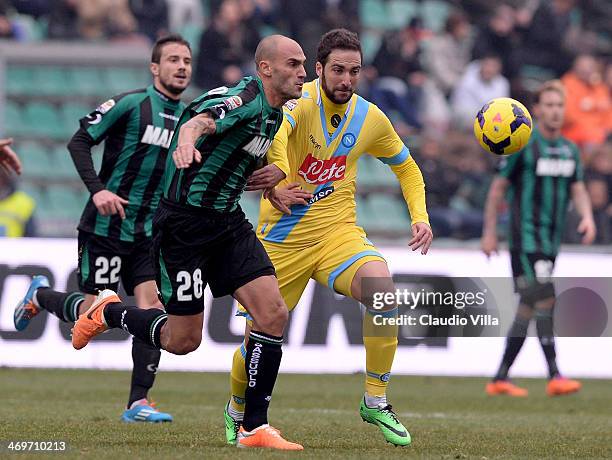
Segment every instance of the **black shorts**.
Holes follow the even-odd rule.
[[[154,251],[158,258],[158,270],[157,281],[166,311],[172,315],[192,315],[204,312],[204,288],[209,284],[214,297],[232,295],[238,288],[259,277],[269,275],[275,275],[274,267],[251,225],[240,208],[230,213],[224,213],[179,205],[162,200],[153,220],[154,244]]]
[[[548,255],[541,253],[529,253],[518,251],[511,251],[511,263],[515,287],[515,291],[521,294],[522,302],[531,305],[536,301],[555,296],[554,287],[552,281],[552,276],[556,255]]]
[[[155,270],[151,253],[151,238],[141,238],[133,242],[127,242],[111,238],[99,236],[88,232],[78,231],[78,264],[77,271],[79,288],[83,293],[96,295],[100,290],[111,289],[117,292],[120,280],[128,296],[134,295],[134,287],[146,281],[155,280]]]

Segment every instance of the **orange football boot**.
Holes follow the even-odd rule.
[[[90,308],[77,319],[72,330],[72,343],[74,348],[78,350],[84,348],[90,341],[94,337],[100,334],[108,329],[103,316],[104,307],[110,303],[118,303],[122,301],[114,291],[106,289],[100,292],[100,293]]]
[[[303,446],[299,444],[287,441],[280,434],[279,430],[276,429],[267,424],[265,424],[249,432],[245,431],[243,427],[240,427],[237,438],[236,446],[243,448],[268,448],[280,450],[303,450]]]
[[[516,397],[526,397],[528,394],[528,390],[515,385],[509,381],[505,380],[498,380],[487,383],[486,388],[487,394],[492,395],[506,395]]]
[[[554,396],[565,395],[569,394],[574,393],[580,390],[581,384],[579,381],[573,380],[559,376],[550,380],[547,384],[546,389],[546,393],[550,396]]]

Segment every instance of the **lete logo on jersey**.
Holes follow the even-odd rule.
[[[346,167],[346,156],[340,156],[326,160],[315,158],[310,152],[300,167],[298,173],[307,183],[319,185],[332,181],[336,181],[344,179]]]

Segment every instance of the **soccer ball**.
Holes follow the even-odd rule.
[[[532,131],[532,118],[526,107],[516,100],[509,98],[497,98],[484,105],[478,113],[474,122],[474,134],[479,143],[487,151],[497,155],[508,155],[519,151],[527,145]]]

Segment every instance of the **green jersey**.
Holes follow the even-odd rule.
[[[116,96],[102,104],[94,111],[80,120],[80,125],[89,135],[95,144],[105,141],[105,147],[100,171],[98,175],[105,188],[130,202],[125,207],[126,218],[122,220],[119,215],[101,216],[90,198],[82,215],[78,229],[106,237],[132,242],[138,237],[150,237],[152,233],[152,217],[160,199],[162,191],[161,181],[165,167],[168,148],[174,132],[174,126],[186,104],[168,98],[151,86]]]
[[[571,184],[583,180],[583,171],[577,146],[563,137],[552,140],[546,140],[536,128],[532,133],[529,144],[522,152],[510,156],[500,164],[500,175],[510,181],[508,196],[510,208],[510,221],[509,246],[511,250],[529,253],[541,252],[547,255],[556,255],[562,240],[569,200],[571,196]]]
[[[215,121],[216,130],[215,134],[202,136],[197,142],[196,147],[202,154],[202,160],[199,164],[195,162],[187,169],[177,169],[171,156],[167,160],[164,182],[164,197],[169,200],[181,204],[227,212],[235,210],[248,178],[258,165],[262,163],[274,137],[282,122],[282,111],[269,105],[266,99],[261,81],[257,78],[247,77],[232,88],[220,87],[203,94],[191,103],[180,117],[170,148],[171,153],[176,149],[180,127],[190,119],[200,114],[209,113]]]

